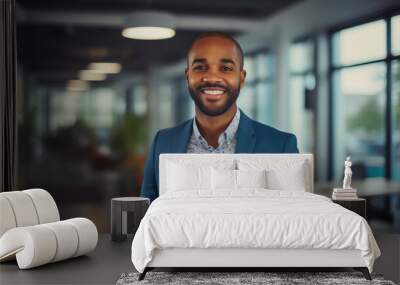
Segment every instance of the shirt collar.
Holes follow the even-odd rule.
[[[221,132],[220,139],[222,135],[223,136],[226,136],[227,142],[231,141],[234,137],[237,131],[239,125],[240,119],[240,111],[238,107],[234,117],[228,126],[222,134]],[[196,121],[196,116],[193,120],[193,131],[195,138],[201,140],[201,139],[205,140],[202,136],[198,129]]]

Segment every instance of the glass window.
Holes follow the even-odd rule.
[[[251,117],[254,117],[254,108],[255,104],[254,100],[255,96],[255,90],[253,86],[254,85],[246,85],[246,83],[244,87],[241,91],[237,100],[238,107],[241,108],[243,112],[247,115]]]
[[[290,71],[291,73],[289,85],[290,84],[289,90],[290,94],[289,107],[289,118],[290,130],[297,136],[299,152],[314,152],[314,130],[313,126],[314,120],[314,114],[315,110],[312,102],[315,96],[316,86],[314,70],[314,41],[310,39],[302,42],[296,42],[291,45],[290,50]]]
[[[97,128],[108,128],[112,125],[114,117],[114,92],[112,89],[104,88],[100,88],[96,89],[92,89],[84,94],[80,95],[80,115],[85,122],[92,127]]]
[[[395,55],[399,55],[400,53],[400,15],[396,16],[391,18],[391,37],[392,37],[391,41],[392,47],[392,54]]]
[[[290,48],[290,71],[293,73],[299,73],[304,72],[313,68],[314,64],[313,60],[314,46],[313,42],[311,41],[303,41],[305,42],[300,42],[292,44]]]
[[[271,125],[273,122],[273,109],[274,103],[273,105],[272,87],[272,83],[270,82],[259,82],[256,86],[257,99],[256,100],[256,108],[257,120],[262,123]]]
[[[246,81],[247,83],[251,83],[255,81],[257,77],[255,66],[255,62],[253,57],[246,56],[244,60],[244,68],[246,71]]]
[[[146,114],[147,112],[147,106],[146,89],[144,85],[140,85],[135,88],[134,87],[133,98],[133,110],[134,114],[138,116],[142,116]]]
[[[244,68],[247,72],[244,86],[241,91],[237,102],[239,107],[250,117],[266,124],[273,124],[273,106],[271,102],[272,100],[272,78],[273,68],[272,55],[264,51],[250,56],[246,56]]]
[[[392,98],[393,116],[392,143],[393,148],[392,159],[392,171],[393,179],[400,181],[400,61],[394,61],[392,65],[392,73],[393,77],[392,80]]]
[[[290,84],[290,92],[291,98],[289,103],[290,123],[291,129],[293,133],[297,136],[298,143],[298,147],[300,152],[312,152],[313,150],[314,133],[313,130],[313,111],[311,107],[309,102],[311,94],[313,89],[307,89],[307,77],[312,76],[300,75],[295,75],[291,77]]]
[[[266,53],[259,53],[255,58],[255,66],[257,77],[260,79],[265,79],[272,78],[272,56]]]
[[[335,153],[334,157],[335,163],[335,179],[340,180],[343,174],[343,162],[346,156],[351,156],[354,165],[359,171],[354,178],[365,178],[356,176],[363,174],[367,177],[383,177],[385,173],[384,168],[385,126],[385,108],[386,102],[385,98],[386,70],[384,62],[336,70],[334,73],[335,100],[334,105],[334,145]]]
[[[166,81],[160,85],[159,91],[161,95],[160,96],[159,114],[158,114],[160,122],[163,122],[160,124],[161,128],[165,128],[170,127],[172,126],[175,119],[174,116],[175,114],[172,112],[173,108],[174,101],[173,86],[170,82]]]
[[[174,91],[176,94],[175,101],[176,99],[176,106],[180,106],[177,108],[175,108],[175,120],[176,124],[180,123],[195,116],[195,105],[188,90],[186,80],[183,76],[179,75],[174,81]]]
[[[112,90],[107,88],[100,88],[96,90],[95,90],[94,94],[95,98],[96,114],[96,126],[99,127],[111,127],[113,120],[113,110],[114,112],[113,100],[114,94]]]
[[[342,30],[334,34],[333,39],[333,47],[334,51],[333,58],[334,65],[349,65],[369,61],[383,59],[386,55],[386,24],[384,20],[380,20]]]
[[[50,108],[51,112],[50,119],[50,130],[52,131],[56,130],[61,127],[65,127],[74,124],[77,119],[79,114],[79,110],[80,94],[78,93],[58,92],[54,92],[50,98]]]
[[[93,99],[90,93],[88,92],[85,93],[81,95],[80,106],[80,112],[79,110],[82,119],[87,123],[92,124],[94,121],[95,123],[95,113]]]

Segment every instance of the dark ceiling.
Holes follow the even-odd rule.
[[[68,11],[105,12],[122,12],[146,9],[159,10],[171,12],[177,14],[206,15],[229,16],[246,17],[251,18],[264,17],[277,11],[297,1],[298,0],[200,0],[122,0],[34,0],[17,0],[23,7],[29,10]]]
[[[144,72],[150,64],[165,64],[177,62],[184,56],[191,42],[202,30],[178,29],[175,37],[169,40],[151,41],[143,41],[128,39],[121,36],[121,28],[109,26],[83,26],[67,24],[21,22],[18,26],[17,40],[19,61],[25,69],[35,74],[38,79],[47,82],[62,82],[76,75],[78,71],[85,68],[88,63],[98,61],[118,62],[122,64],[124,73]],[[17,13],[32,12],[61,13],[65,12],[94,13],[124,13],[147,9],[160,10],[172,13],[176,15],[215,16],[253,20],[268,16],[301,0],[207,0],[199,1],[177,0],[75,0],[17,0]],[[233,32],[229,34],[236,35],[239,31]]]

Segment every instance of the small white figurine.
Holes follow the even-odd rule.
[[[351,168],[352,164],[350,158],[351,157],[347,157],[345,163],[344,162],[345,168],[344,172],[343,189],[352,189],[351,184],[352,171]]]

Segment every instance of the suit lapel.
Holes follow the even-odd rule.
[[[253,153],[256,141],[256,139],[255,132],[253,127],[252,120],[249,118],[240,110],[240,120],[237,133],[236,136],[237,140],[236,144],[235,153]]]
[[[237,140],[236,144],[235,153],[253,153],[256,141],[255,131],[254,130],[252,120],[248,117],[240,110],[240,120],[236,136]],[[192,133],[193,123],[193,119],[186,122],[179,130],[175,141],[171,141],[169,144],[169,153],[186,153],[188,144]]]
[[[171,141],[169,145],[169,152],[172,153],[185,153],[187,152],[187,148],[190,138],[192,134],[193,123],[193,119],[191,119],[186,122],[183,126],[183,127],[179,129],[177,136],[175,141]]]

